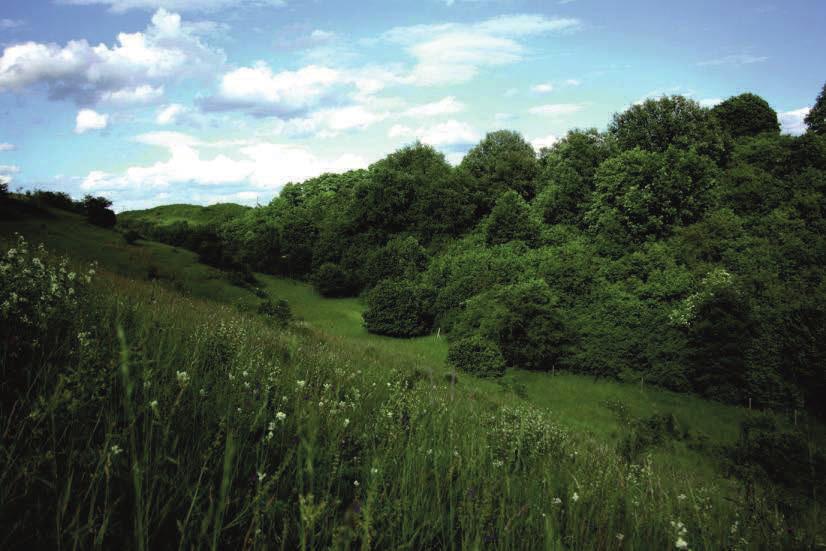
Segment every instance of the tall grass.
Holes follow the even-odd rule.
[[[548,413],[518,400],[497,399],[450,382],[405,355],[367,354],[362,348],[300,326],[285,330],[226,306],[185,297],[153,285],[102,273],[90,283],[75,283],[76,310],[68,317],[55,310],[40,316],[52,299],[33,286],[24,303],[2,313],[2,449],[0,457],[0,548],[261,549],[669,549],[685,545],[693,549],[814,547],[818,521],[815,511],[805,531],[795,527],[757,493],[749,497],[687,477],[661,476],[649,456],[631,464],[603,441],[565,430]],[[15,269],[35,269],[33,259],[44,254],[18,247]],[[51,290],[51,273],[61,265],[44,257],[44,284]],[[43,322],[31,327],[18,324],[22,311]],[[2,285],[23,285],[7,271],[1,271]]]

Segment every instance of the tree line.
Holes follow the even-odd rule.
[[[606,131],[576,129],[538,154],[517,132],[490,132],[455,168],[434,148],[415,142],[362,170],[326,175],[288,186],[271,202],[217,224],[194,227],[182,222],[165,226],[133,222],[129,226],[162,241],[192,248],[208,263],[249,273],[257,271],[308,280],[326,297],[364,296],[364,324],[370,332],[408,338],[439,330],[449,336],[451,362],[459,368],[492,377],[509,368],[571,371],[600,377],[631,378],[732,403],[790,410],[804,407],[823,416],[826,406],[819,398],[826,389],[826,221],[826,85],[806,119],[807,131],[799,137],[780,134],[777,114],[764,99],[749,93],[731,97],[710,110],[681,95],[647,100],[615,115]]]

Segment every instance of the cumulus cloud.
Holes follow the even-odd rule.
[[[781,125],[781,132],[793,135],[800,135],[806,132],[807,128],[804,120],[810,110],[810,106],[790,111],[778,113],[778,118]]]
[[[75,132],[79,134],[82,134],[92,130],[101,130],[106,128],[108,124],[108,115],[99,113],[91,109],[82,109],[77,114]]]
[[[559,141],[559,138],[553,134],[542,137],[538,137],[531,141],[531,145],[532,145],[538,154],[543,148],[549,148]]]
[[[180,12],[191,11],[215,11],[226,8],[235,8],[249,6],[262,6],[279,7],[287,5],[285,0],[58,0],[58,3],[73,5],[99,5],[108,6],[111,11],[118,13],[122,13],[133,9],[152,10],[163,8]]]
[[[3,152],[12,151],[16,149],[16,145],[9,143],[0,143],[0,152]]]
[[[553,117],[560,117],[576,113],[580,111],[585,107],[581,104],[569,103],[561,103],[557,104],[547,104],[534,107],[529,110],[530,114]]]
[[[524,37],[577,29],[579,21],[572,18],[549,18],[544,16],[523,14],[497,17],[473,24],[454,23],[397,27],[381,35],[384,40],[402,45],[417,62],[405,80],[411,84],[425,86],[464,82],[474,78],[483,67],[499,66],[517,62],[525,56],[526,48],[519,40]]]
[[[46,87],[51,99],[71,99],[81,105],[91,105],[103,99],[136,99],[156,95],[160,88],[152,85],[163,81],[208,73],[207,69],[222,65],[226,59],[221,51],[211,49],[201,41],[195,28],[182,22],[178,14],[159,9],[153,16],[150,24],[144,32],[120,33],[114,46],[99,44],[93,47],[85,40],[73,40],[62,46],[52,43],[27,42],[6,47],[0,59],[0,91],[20,91],[32,87]]]
[[[164,94],[164,87],[160,86],[154,87],[148,84],[130,88],[126,88],[118,90],[102,93],[101,100],[105,102],[120,105],[145,104],[153,103],[161,99]]]
[[[481,139],[479,133],[469,124],[451,119],[445,122],[415,129],[402,125],[393,125],[387,135],[392,138],[414,138],[426,144],[448,151],[459,151],[467,149]]]
[[[262,142],[240,142],[232,144],[205,142],[187,134],[175,132],[157,132],[140,135],[135,138],[138,143],[163,148],[168,152],[168,159],[149,165],[130,167],[118,175],[96,170],[88,173],[81,184],[81,189],[88,192],[149,190],[187,187],[191,188],[235,185],[275,191],[289,182],[299,182],[326,172],[341,172],[369,165],[364,158],[353,155],[343,155],[330,159],[320,158],[305,147],[293,145]],[[215,155],[210,152],[215,148],[223,151]]]

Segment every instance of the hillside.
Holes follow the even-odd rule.
[[[2,238],[16,249],[14,231],[73,259],[73,270],[97,259],[89,303],[74,323],[97,344],[97,353],[62,352],[75,374],[66,379],[67,399],[55,393],[61,365],[52,360],[38,368],[54,374],[37,383],[35,395],[53,399],[17,402],[19,409],[3,463],[3,516],[12,528],[5,537],[40,543],[64,539],[87,523],[82,513],[97,499],[111,500],[105,523],[95,528],[99,544],[133,539],[136,547],[167,540],[235,545],[326,546],[330,541],[386,548],[415,541],[417,547],[473,546],[485,541],[500,548],[521,548],[526,538],[548,548],[667,547],[682,536],[695,548],[717,548],[725,541],[784,547],[814,542],[823,528],[814,509],[807,515],[777,518],[771,523],[794,523],[795,537],[765,530],[764,518],[739,507],[754,507],[730,473],[721,447],[737,443],[741,422],[752,417],[746,410],[633,383],[612,382],[579,375],[512,371],[496,382],[458,373],[458,383],[450,384],[446,340],[435,335],[401,340],[366,333],[361,321],[364,305],[359,299],[324,299],[306,284],[259,273],[252,288],[234,286],[225,273],[198,263],[195,254],[145,240],[128,245],[119,233],[90,226],[75,214],[49,210],[29,212],[17,220],[0,222]],[[28,520],[11,511],[49,510],[48,500],[62,504],[56,533],[22,536]],[[282,328],[253,313],[265,292],[270,300],[287,299],[297,320]],[[47,479],[58,473],[64,482],[22,491],[24,465]],[[54,457],[32,440],[23,447],[22,434],[56,437],[61,449]],[[121,457],[138,461],[147,478],[133,479]],[[74,446],[102,450],[93,468]],[[142,383],[120,398],[122,376]],[[66,501],[77,487],[85,488],[86,499]],[[94,371],[105,364],[122,367],[108,375]],[[163,265],[162,277],[148,276],[156,262]],[[7,345],[3,369],[20,364],[21,355],[10,365]],[[42,422],[50,417],[61,421],[53,427]],[[101,431],[84,432],[102,420]],[[204,481],[203,473],[225,474]],[[124,410],[133,395],[139,402]],[[314,407],[329,402],[333,410]]]
[[[119,220],[123,223],[146,223],[154,225],[168,225],[178,222],[185,222],[193,226],[221,224],[235,217],[243,215],[250,208],[230,203],[220,203],[207,206],[180,204],[163,205],[143,210],[136,210],[119,213]]]

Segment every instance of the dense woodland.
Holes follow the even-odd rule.
[[[650,99],[614,116],[606,131],[574,130],[538,155],[517,132],[491,132],[454,168],[433,148],[416,142],[362,170],[324,176],[288,186],[271,203],[209,225],[153,224],[125,215],[120,223],[151,238],[197,250],[205,262],[241,272],[258,271],[309,279],[325,297],[365,295],[368,307],[363,319],[370,332],[406,338],[440,330],[451,338],[451,360],[457,367],[494,376],[507,367],[541,370],[561,369],[603,377],[627,377],[736,404],[787,410],[807,408],[824,415],[826,384],[826,220],[826,98],[822,92],[807,120],[808,131],[800,137],[781,135],[776,112],[759,96],[743,93],[707,110],[684,96]]]

